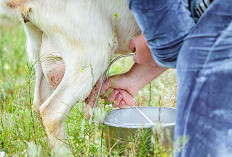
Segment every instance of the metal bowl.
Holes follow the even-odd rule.
[[[155,129],[156,139],[162,136],[162,139],[158,139],[164,147],[172,146],[173,142],[173,137],[175,122],[175,114],[176,116],[175,108],[161,107],[138,107],[140,111],[141,111],[155,124],[153,125],[135,108],[130,108],[114,110],[109,113],[106,117],[104,123],[106,127],[105,130],[105,137],[108,149],[119,149],[123,151],[125,145],[132,140],[135,139],[138,133],[142,133],[138,136],[146,137],[145,138],[146,147],[151,147],[150,152],[153,147],[151,140],[152,134],[154,135],[153,129]],[[159,128],[161,136],[156,133]],[[144,144],[144,141],[140,142]],[[144,139],[139,138],[143,141]]]

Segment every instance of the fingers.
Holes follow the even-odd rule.
[[[145,38],[143,34],[141,35],[140,35],[131,39],[129,43],[129,48],[132,52],[136,52],[137,50],[138,43],[141,43]]]
[[[95,86],[89,95],[86,100],[86,103],[90,105],[92,107],[93,107],[96,100],[96,97],[98,93],[100,86],[100,81],[98,80]]]
[[[113,105],[116,109],[116,107],[120,107],[120,104],[123,99],[123,98],[122,94],[118,91],[118,94],[117,94],[115,99],[113,103]]]
[[[106,91],[110,90],[109,89],[112,85],[112,79],[108,78],[107,79],[103,84],[100,95],[101,97],[105,97],[104,96],[106,92]]]
[[[119,105],[119,108],[125,108],[126,104],[127,103],[123,100],[122,100]]]
[[[133,106],[135,105],[134,98],[126,89],[127,88],[123,89],[128,85],[128,81],[123,81],[123,77],[125,76],[119,75],[121,76],[116,75],[114,76],[112,76],[106,80],[103,84],[100,94],[101,99],[105,99],[105,101],[110,103],[115,107],[124,108],[126,105]],[[99,90],[100,85],[100,81],[98,81],[96,85],[92,91],[87,99],[87,104],[89,104],[92,108],[94,105],[96,100],[97,94]]]
[[[119,102],[122,103],[118,106],[121,107],[122,107],[122,108],[126,106],[127,105],[131,107],[134,107],[136,103],[135,104],[135,100],[133,96],[126,91],[124,90],[119,90],[120,94],[121,92],[122,98],[123,101]]]
[[[89,95],[86,100],[86,103],[92,107],[93,107],[96,99],[96,97],[99,87],[98,82],[97,84],[94,88]]]
[[[133,96],[125,90],[114,89],[114,90],[110,88],[107,92],[109,92],[109,96],[107,96],[105,97],[105,101],[112,104],[114,108],[125,108],[125,106],[129,106],[134,107],[135,105],[135,101]],[[90,115],[90,109],[91,105],[93,108],[95,101],[95,97],[92,96],[95,94],[93,94],[89,97],[91,97],[89,100],[89,104],[85,106],[85,113],[86,119],[90,119],[88,118],[92,115]]]
[[[106,102],[112,103],[113,106],[116,107],[115,101],[116,101],[117,96],[119,93],[119,91],[117,90],[113,90],[115,91],[111,92],[111,94],[107,97],[105,99]]]
[[[111,100],[116,98],[114,97],[118,94],[116,92],[116,95],[112,95],[115,93],[112,93],[113,89],[115,85],[115,81],[116,77],[115,76],[111,76],[113,77],[108,78],[103,84],[102,88],[100,92],[100,97],[104,99],[106,98],[110,99],[107,101],[111,102],[115,101],[113,100],[114,101]],[[88,104],[93,107],[96,100],[96,97],[98,93],[100,86],[100,81],[98,81],[86,100],[87,104]]]
[[[113,107],[118,108],[123,108],[127,105],[132,107],[135,106],[135,101],[133,96],[128,93],[128,92],[124,90],[120,90],[116,89],[117,90],[114,90],[111,94],[106,100],[107,102],[112,103]]]

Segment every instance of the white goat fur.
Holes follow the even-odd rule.
[[[34,63],[36,72],[36,81],[34,99],[34,109],[40,111],[41,116],[49,138],[53,146],[57,146],[60,142],[56,139],[65,139],[65,132],[64,126],[66,117],[73,105],[78,101],[82,101],[87,97],[97,80],[107,67],[112,53],[118,53],[129,52],[128,44],[130,39],[135,36],[141,33],[134,19],[127,6],[126,0],[7,0],[0,0],[6,9],[8,4],[9,9],[13,10],[17,13],[25,28],[27,39],[27,51],[31,63]],[[53,91],[48,83],[47,73],[56,63],[41,60],[43,57],[49,54],[54,55],[54,53],[59,53],[65,65],[65,74],[59,86]],[[11,9],[9,5],[12,1],[16,1]],[[25,18],[30,22],[24,23]]]

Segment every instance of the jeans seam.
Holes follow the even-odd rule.
[[[207,57],[201,70],[201,73],[204,74],[206,67],[210,60],[213,52],[214,52],[215,48],[221,40],[222,36],[224,35],[223,31],[221,32],[220,33],[217,38],[210,50],[208,55],[207,56]],[[226,28],[226,29],[223,30],[227,30],[230,26],[232,22],[230,22]]]

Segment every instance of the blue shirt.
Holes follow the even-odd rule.
[[[172,68],[176,68],[176,61],[183,42],[185,38],[188,34],[191,29],[195,26],[195,22],[204,11],[204,9],[202,7],[203,1],[208,4],[208,0],[191,0],[189,3],[188,0],[128,0],[128,4],[136,19],[139,25],[142,32],[145,36],[149,47],[152,53],[152,56],[156,63],[163,67]],[[200,5],[203,10],[202,13],[197,12]]]

